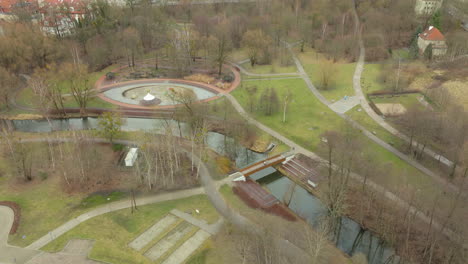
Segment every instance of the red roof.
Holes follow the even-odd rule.
[[[444,41],[445,39],[445,38],[441,32],[436,28],[432,26],[430,26],[430,27],[419,35],[422,39],[432,41]]]
[[[0,0],[0,13],[11,13],[14,7],[28,4],[35,4],[37,8],[37,1],[35,0]]]

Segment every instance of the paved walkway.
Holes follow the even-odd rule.
[[[240,83],[241,77],[239,71],[230,65],[225,64],[224,67],[229,69],[234,74],[234,79],[229,89],[224,90],[214,85],[199,82],[180,79],[172,79],[162,78],[148,79],[134,80],[121,82],[110,84],[104,84],[106,76],[104,75],[99,78],[94,85],[98,93],[97,96],[101,99],[112,104],[128,109],[151,110],[173,109],[181,106],[180,104],[176,105],[168,105],[146,106],[134,104],[131,104],[115,100],[105,95],[105,92],[114,89],[121,89],[124,87],[133,87],[137,85],[160,83],[173,83],[193,86],[213,92],[217,94],[228,93],[232,92]],[[218,99],[220,96],[214,96],[209,98],[197,101],[198,102],[203,103]],[[124,66],[113,70],[113,72],[116,72],[128,66]]]
[[[189,256],[194,252],[210,237],[210,233],[209,233],[202,229],[200,229],[191,237],[187,240],[168,257],[163,263],[164,264],[179,264],[184,263]]]
[[[178,219],[174,216],[170,214],[169,214],[157,222],[147,230],[141,234],[128,245],[136,251],[140,251],[142,249],[149,243],[154,239],[159,236],[162,232],[177,222]]]
[[[359,99],[361,106],[372,119],[387,131],[405,141],[408,143],[411,142],[410,138],[396,129],[388,123],[370,107],[369,103],[367,99],[362,90],[361,83],[361,77],[364,70],[365,60],[365,49],[363,41],[361,38],[361,33],[359,30],[358,39],[360,52],[359,56],[353,77],[353,87],[356,95]],[[428,147],[425,147],[424,150],[425,153],[436,160],[441,162],[447,166],[453,166],[453,162],[449,160],[445,157],[437,153]],[[413,139],[412,143],[414,147],[418,147],[420,145]],[[357,22],[359,28],[359,18],[357,17],[357,13],[354,12],[355,19]]]
[[[255,120],[248,114],[231,94],[226,94],[225,96],[232,104],[242,117],[244,117],[248,123],[253,125],[287,145],[297,153],[300,153],[322,163],[327,163],[327,161],[318,156],[314,153],[306,149],[272,129]],[[366,184],[382,195],[402,208],[410,208],[410,211],[417,217],[424,222],[431,225],[439,230],[442,226],[438,222],[433,220],[423,212],[414,207],[409,205],[406,201],[402,199],[390,191],[372,181],[367,178]],[[459,235],[445,227],[444,232],[448,237],[457,241]],[[351,173],[351,177],[359,182],[364,182],[364,178],[356,173]],[[382,141],[366,130],[362,132],[367,134],[368,137],[373,137],[375,141]],[[468,243],[463,246],[468,249]],[[387,144],[383,140],[381,144]],[[319,97],[321,97],[325,100],[319,93]]]
[[[223,221],[223,218],[219,219],[216,223],[209,225],[206,221],[198,219],[189,214],[183,212],[177,209],[173,209],[170,213],[184,220],[193,225],[198,227],[203,230],[213,235],[217,233],[222,225]]]
[[[30,250],[8,245],[7,243],[8,239],[8,236],[14,220],[14,213],[12,209],[8,207],[4,206],[0,206],[0,264],[5,263],[23,263],[27,260],[40,253],[35,250]]]
[[[70,240],[62,251],[57,253],[48,253],[44,252],[36,256],[27,262],[26,264],[100,264],[104,263],[88,259],[88,255],[93,246],[94,242],[89,240],[73,239],[75,240]]]
[[[248,71],[243,67],[240,65],[251,60],[247,59],[237,63],[233,62],[229,62],[230,64],[239,69],[241,73],[247,75],[247,76],[268,77],[275,77],[294,76],[299,76],[299,74],[298,72],[290,73],[253,73]]]
[[[130,200],[123,200],[121,201],[113,202],[97,208],[92,210],[77,217],[69,221],[57,228],[53,230],[33,243],[26,247],[29,249],[39,249],[57,238],[61,235],[72,229],[81,223],[91,218],[107,213],[131,207],[131,203]],[[159,194],[151,196],[139,198],[136,199],[136,204],[139,206],[172,200],[181,199],[200,194],[204,194],[204,191],[202,187],[198,187],[200,188],[195,188],[178,191],[167,193]],[[224,182],[228,181],[227,179],[223,179]]]
[[[358,97],[354,96],[348,96],[350,97],[343,98],[333,103],[329,106],[333,111],[338,113],[343,114],[355,107],[355,106],[360,104],[359,99]]]
[[[412,140],[408,137],[387,123],[381,116],[377,115],[370,106],[362,90],[361,83],[361,78],[365,62],[365,49],[363,41],[361,37],[361,33],[359,30],[358,38],[360,53],[353,77],[353,85],[356,95],[359,99],[361,106],[372,119],[382,127],[392,134],[400,138],[409,143]],[[459,187],[436,174],[415,160],[402,153],[384,142],[386,144],[379,144],[396,155],[417,169],[428,175],[441,184],[448,187],[451,191],[458,191]],[[425,153],[436,160],[438,160],[448,166],[452,166],[453,162],[435,152],[428,147],[424,148]],[[354,12],[353,13],[358,24],[357,28],[360,28],[358,14]],[[418,146],[418,142],[413,139],[413,146]]]
[[[304,69],[300,61],[292,50],[290,43],[282,42],[287,46],[300,73],[310,91],[315,95],[317,99],[327,106],[332,110],[339,116],[345,120],[351,125],[355,128],[359,130],[367,137],[388,151],[389,151],[410,165],[414,167],[432,178],[442,186],[447,187],[451,191],[458,191],[458,187],[436,174],[415,160],[411,158],[407,155],[401,152],[369,131],[363,126],[348,116],[342,113],[335,111],[335,109],[331,107],[331,103],[324,97],[312,83],[310,79]],[[361,49],[360,60],[364,56]],[[358,70],[359,67],[355,68]]]

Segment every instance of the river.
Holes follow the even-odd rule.
[[[341,217],[341,228],[335,245],[349,256],[359,252],[367,256],[369,264],[395,264],[399,263],[400,259],[392,248],[386,246],[383,240],[368,231],[364,231],[358,223],[347,217]],[[67,119],[51,119],[50,123],[46,120],[12,120],[10,124],[12,124],[14,130],[24,132],[40,132],[44,133],[54,131],[79,130],[92,130],[97,128],[98,122],[97,118],[89,118],[85,119],[77,118],[71,118]],[[219,154],[228,156],[235,161],[238,168],[245,167],[253,163],[266,158],[266,154],[256,153],[240,145],[233,139],[219,133],[213,132],[208,132],[206,139],[206,144],[212,149]],[[327,208],[320,200],[299,186],[295,186],[292,195],[289,208],[298,215],[307,220],[312,226],[317,227],[319,223],[327,213]],[[178,124],[174,121],[169,121],[161,119],[135,118],[124,118],[123,131],[144,131],[161,134],[165,134],[165,126],[170,125],[174,128],[173,133],[179,136]],[[271,173],[256,180],[270,191],[278,200],[283,201],[286,193],[293,182],[275,169]],[[180,125],[184,137],[187,130],[186,124],[182,123]]]
[[[368,231],[364,231],[358,223],[347,217],[341,217],[341,229],[337,236],[338,240],[335,245],[349,256],[359,252],[367,256],[368,264],[395,264],[399,263],[400,258],[395,255],[395,251],[391,248],[385,245],[384,241]],[[296,185],[293,191],[289,208],[304,219],[308,221],[312,226],[317,227],[327,213],[327,208],[320,200],[298,185]],[[285,195],[291,187],[291,184],[295,185],[291,180],[277,171],[256,180],[262,185],[268,189],[278,200],[282,201],[285,199]]]

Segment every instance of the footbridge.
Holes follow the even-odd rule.
[[[234,179],[232,180],[235,181],[245,181],[251,175],[257,172],[273,166],[284,162],[291,157],[292,157],[291,154],[285,153],[277,155],[276,155],[250,165],[228,176]]]

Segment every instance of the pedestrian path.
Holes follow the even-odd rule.
[[[203,230],[196,231],[198,232],[186,241],[167,258],[163,263],[164,264],[179,264],[184,263],[187,258],[194,252],[210,237],[209,233]]]
[[[43,252],[29,260],[26,264],[101,264],[104,262],[99,262],[88,258],[88,255],[94,244],[94,241],[89,240],[73,239],[75,240],[70,240],[62,251],[57,253],[49,253]]]
[[[347,112],[356,106],[360,104],[360,101],[358,97],[356,96],[347,96],[333,103],[329,106],[333,111],[338,113],[343,114]]]
[[[25,261],[38,254],[39,251],[20,248],[19,247],[11,246],[7,244],[8,240],[8,236],[11,228],[14,221],[14,213],[12,209],[8,207],[4,206],[0,206],[0,263],[25,263]]]
[[[182,263],[191,255],[212,235],[216,234],[220,228],[223,222],[222,218],[213,224],[208,224],[205,220],[199,219],[189,213],[174,209],[128,244],[133,249],[139,252],[150,260],[160,263],[163,261],[169,261],[169,263]]]
[[[186,222],[183,222],[177,226],[177,227],[164,237],[160,240],[143,255],[154,261],[158,260],[160,258],[165,254],[186,236],[192,231],[194,230],[194,226]]]
[[[137,251],[139,251],[144,248],[147,244],[160,235],[164,230],[168,228],[175,223],[176,223],[177,219],[176,217],[170,214],[169,214],[155,224],[146,231],[139,236],[129,244],[129,246]]]

